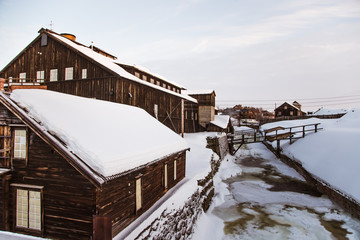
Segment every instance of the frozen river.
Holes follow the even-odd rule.
[[[213,203],[207,213],[200,218],[193,239],[313,239],[360,239],[360,221],[353,218],[307,183],[298,173],[284,164],[260,143],[247,145],[240,150],[235,158],[229,158],[224,161],[214,181],[216,195]]]

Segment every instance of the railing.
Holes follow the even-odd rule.
[[[288,139],[290,140],[290,144],[292,144],[292,141],[296,139],[304,138],[306,134],[306,132],[315,132],[315,134],[318,130],[322,130],[324,128],[319,128],[320,123],[315,123],[313,124],[309,124],[305,125],[295,126],[285,128],[281,127],[277,127],[269,129],[264,130],[264,139],[271,141]],[[275,134],[268,135],[268,133],[273,132],[275,131]]]

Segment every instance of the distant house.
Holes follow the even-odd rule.
[[[307,114],[301,110],[301,106],[298,102],[294,101],[292,104],[285,102],[274,110],[275,112],[275,117],[286,117],[303,116]]]
[[[256,115],[252,109],[250,108],[242,108],[244,109],[239,109],[239,119],[256,119]]]
[[[140,107],[174,131],[178,133],[199,131],[199,122],[190,118],[186,120],[183,107],[185,103],[191,107],[193,118],[198,118],[198,112],[197,100],[183,93],[184,87],[153,73],[141,66],[125,64],[117,60],[115,56],[93,45],[87,46],[76,41],[76,36],[68,33],[60,34],[47,29],[39,29],[39,35],[6,66],[0,72],[0,78],[6,79],[8,89],[41,87],[51,90],[89,98],[93,98]]]
[[[148,209],[171,188],[185,177],[185,167],[187,144],[183,139],[140,108],[43,90],[16,90],[10,94],[0,92],[0,217],[0,230],[15,232],[55,239],[110,239],[118,233]]]

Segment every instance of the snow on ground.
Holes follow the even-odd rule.
[[[266,129],[278,126],[287,127],[319,122],[324,129],[316,133],[310,133],[305,138],[296,140],[291,146],[288,141],[281,141],[281,146],[283,153],[300,161],[306,170],[330,184],[334,187],[351,196],[360,202],[360,190],[358,184],[360,181],[359,168],[360,170],[360,153],[357,147],[360,136],[360,109],[353,109],[339,119],[320,119],[314,118],[303,120],[285,121],[272,123],[263,125],[261,129]],[[277,143],[273,142],[273,146]]]
[[[20,234],[4,231],[0,231],[0,240],[44,240],[44,238],[42,238],[26,235]]]
[[[140,166],[163,157],[183,150],[188,148],[186,142],[178,135],[166,127],[149,114],[144,110],[136,107],[121,104],[69,95],[46,90],[14,90],[10,96],[20,107],[25,108],[29,115],[44,126],[46,130],[52,132],[64,142],[70,150],[76,154],[94,170],[99,173],[105,176],[109,176],[123,172]],[[133,119],[139,119],[141,124]],[[121,151],[118,150],[121,145]]]

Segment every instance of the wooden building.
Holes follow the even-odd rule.
[[[211,121],[207,129],[207,131],[214,132],[234,133],[234,129],[231,121],[230,116],[226,115],[215,115],[213,121]]]
[[[274,110],[275,114],[275,117],[289,117],[298,116],[302,116],[306,115],[306,113],[301,111],[301,106],[298,102],[294,101],[293,104],[291,104],[287,102],[285,102]]]
[[[7,79],[8,89],[24,88],[28,85],[44,85],[50,90],[91,98],[98,99],[140,107],[156,118],[177,133],[184,132],[193,132],[199,130],[198,121],[186,120],[184,112],[184,102],[193,107],[194,118],[197,118],[197,100],[187,95],[182,93],[183,87],[160,76],[149,72],[144,68],[137,66],[127,65],[119,62],[114,55],[108,53],[95,46],[86,46],[76,41],[76,37],[71,34],[59,34],[47,29],[39,29],[39,35],[6,66],[0,72],[0,78]]]
[[[197,101],[198,118],[195,119],[199,122],[199,127],[203,130],[207,130],[208,126],[209,126],[211,121],[214,121],[215,111],[215,99],[216,95],[214,90],[191,90],[186,91],[182,91],[186,94],[196,99]],[[188,115],[192,116],[193,109],[195,109],[195,108],[194,104],[188,101],[188,103],[185,107],[185,115],[190,116]]]
[[[149,208],[172,187],[184,178],[187,146],[183,139],[141,109],[121,104],[117,104],[53,92],[46,90],[16,90],[10,95],[0,91],[0,230],[15,232],[55,239],[110,239],[118,233]],[[140,129],[130,127],[140,120],[150,124]],[[118,147],[114,150],[120,153],[115,162],[111,162],[114,143]],[[129,152],[133,154],[141,154],[134,156],[124,154],[128,149],[135,147],[139,150]],[[87,131],[88,135],[84,136],[75,131]],[[165,151],[158,155],[151,155],[160,150]],[[106,152],[104,156],[98,152]],[[90,148],[91,144],[97,147]],[[114,137],[119,140],[114,142]],[[134,121],[134,117],[139,119]]]

